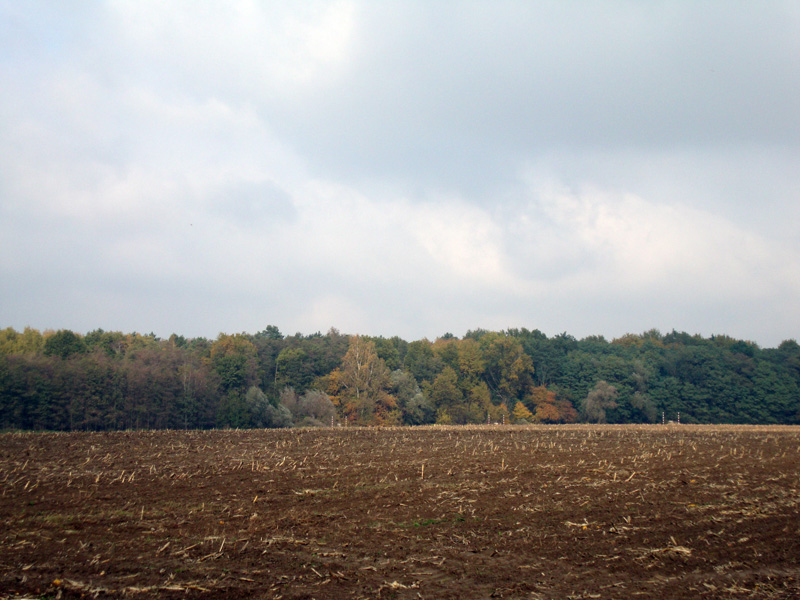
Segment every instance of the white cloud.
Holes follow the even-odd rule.
[[[317,331],[324,332],[334,327],[350,334],[359,334],[372,335],[372,331],[361,331],[370,320],[369,316],[349,296],[336,294],[324,294],[309,299],[307,310],[295,316],[300,331],[312,332]]]
[[[242,0],[229,4],[113,1],[82,12],[50,5],[0,7],[0,88],[0,270],[3,325],[179,331],[188,335],[261,329],[267,322],[303,331],[330,328],[413,338],[482,327],[538,327],[550,333],[617,334],[653,326],[744,335],[770,344],[800,334],[795,307],[800,297],[800,244],[795,225],[800,213],[798,80],[800,15],[790,2],[732,10],[726,5],[631,6],[625,3],[468,5],[340,2],[277,5]]]
[[[606,288],[610,293],[665,294],[674,300],[679,296],[692,299],[718,297],[765,297],[784,287],[786,276],[800,266],[800,256],[794,251],[734,224],[722,216],[678,203],[669,205],[652,202],[634,195],[604,192],[596,189],[585,189],[578,192],[548,190],[537,195],[543,213],[554,230],[548,237],[561,239],[565,245],[577,246],[579,255],[591,256],[593,260],[584,262],[585,268],[577,270],[555,284],[571,287],[591,286]],[[780,265],[768,264],[780,256]]]
[[[439,199],[420,205],[409,206],[410,239],[421,247],[429,258],[437,266],[442,278],[450,280],[460,286],[482,289],[489,287],[504,291],[514,284],[505,266],[500,245],[502,230],[484,210],[455,199]]]
[[[268,97],[284,95],[328,82],[347,59],[356,23],[356,5],[344,0],[333,2],[311,2],[295,5],[264,4],[250,0],[234,2],[197,4],[190,7],[178,2],[123,1],[113,3],[109,17],[113,26],[118,27],[135,52],[152,61],[158,70],[176,73],[182,83],[203,89],[209,83],[221,93],[257,92]]]

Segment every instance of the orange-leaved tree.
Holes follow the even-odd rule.
[[[529,401],[534,407],[533,421],[537,423],[568,423],[577,421],[578,414],[570,401],[565,398],[561,398],[553,391],[544,386],[535,386],[530,388]]]

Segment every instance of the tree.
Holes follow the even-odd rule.
[[[391,370],[399,369],[402,365],[400,350],[397,344],[398,337],[388,339],[381,337],[371,337],[367,340],[374,342],[376,352],[379,357],[384,360],[385,364]]]
[[[9,327],[0,331],[0,356],[12,354],[32,354],[39,353],[44,349],[45,339],[39,331],[26,326],[22,333],[16,332],[13,328]]]
[[[473,411],[477,410],[478,414],[474,422],[484,422],[487,420],[491,422],[502,422],[509,416],[507,408],[504,404],[496,405],[492,402],[490,390],[485,382],[481,381],[470,389],[467,395],[469,403]]]
[[[222,393],[228,393],[233,391],[244,394],[247,389],[257,383],[257,350],[250,340],[243,334],[230,335],[220,334],[212,346],[210,354],[211,361],[220,379],[220,385]]]
[[[442,365],[449,366],[455,370],[459,370],[459,355],[457,346],[458,342],[452,335],[450,337],[437,339],[432,345],[432,347],[434,354]]]
[[[528,398],[528,406],[533,406],[533,422],[538,423],[571,423],[577,420],[578,414],[569,399],[565,397],[560,393],[543,386],[537,386],[531,388],[530,394]]]
[[[512,415],[513,422],[516,424],[525,424],[530,423],[533,418],[533,414],[528,409],[521,401],[517,401],[513,410]]]
[[[643,415],[647,422],[654,423],[658,417],[657,410],[650,396],[644,392],[636,391],[631,398],[631,406],[635,409],[639,410]]]
[[[298,409],[299,397],[294,388],[288,387],[284,387],[281,391],[279,397],[279,405],[284,407],[293,415],[299,412]]]
[[[605,381],[600,380],[589,393],[585,399],[583,409],[584,417],[587,421],[597,423],[606,423],[606,411],[617,407],[616,399],[618,392],[616,388]]]
[[[419,425],[433,423],[436,418],[436,412],[435,408],[428,398],[420,391],[410,398],[406,403],[402,410],[403,422],[408,425]]]
[[[446,366],[442,371],[428,387],[428,395],[437,409],[449,409],[463,400],[463,394],[458,385],[458,378],[456,373],[452,367]]]
[[[392,387],[391,392],[396,399],[398,407],[401,412],[403,423],[409,425],[418,425],[433,422],[435,417],[435,408],[422,391],[411,373],[397,368],[391,374]]]
[[[447,366],[442,371],[435,379],[432,384],[425,383],[426,393],[436,410],[437,414],[437,422],[441,424],[449,424],[455,422],[454,417],[454,412],[460,408],[459,406],[463,399],[463,395],[457,384],[457,375],[451,366]]]
[[[58,357],[65,359],[72,355],[86,352],[86,345],[82,337],[69,330],[60,330],[46,338],[44,345],[44,354]]]
[[[480,337],[479,343],[483,352],[483,358],[485,365],[484,378],[493,394],[503,399],[521,399],[532,382],[533,370],[533,364],[531,358],[525,353],[521,344],[518,339],[503,333],[486,333]]]
[[[280,331],[279,328],[273,325],[268,325],[262,332],[256,333],[254,337],[257,339],[260,338],[272,340],[282,340],[283,336]]]
[[[461,424],[471,424],[482,423],[489,419],[496,418],[501,414],[491,401],[491,395],[488,388],[485,383],[481,381],[468,390],[464,397],[464,401],[454,405],[450,410],[454,423]]]
[[[207,426],[207,408],[210,394],[209,387],[209,369],[207,365],[203,365],[197,357],[187,352],[182,352],[183,361],[175,369],[180,382],[180,399],[177,406],[181,426],[186,429]]]
[[[800,345],[790,339],[771,349],[723,335],[708,337],[675,332],[663,335],[654,330],[609,341],[594,335],[578,341],[564,333],[549,339],[538,330],[469,331],[462,340],[447,334],[432,343],[425,339],[409,343],[397,338],[352,338],[332,329],[326,334],[284,336],[272,325],[257,334],[220,335],[216,340],[172,335],[165,341],[152,334],[109,332],[98,329],[83,335],[66,330],[42,332],[27,327],[21,334],[9,327],[0,330],[0,428],[75,430],[281,426],[296,424],[329,424],[330,405],[351,422],[424,424],[438,421],[456,423],[501,421],[520,400],[536,422],[573,422],[578,416],[572,402],[580,405],[580,418],[591,421],[644,422],[680,414],[682,422],[779,423],[793,424],[800,421]],[[284,385],[293,387],[291,400],[279,405],[279,392]],[[329,405],[318,391],[327,391]]]
[[[120,332],[107,332],[101,329],[97,329],[90,332],[83,337],[89,351],[104,351],[108,356],[118,357],[122,356],[127,346],[125,342],[125,335]]]
[[[251,386],[248,390],[245,396],[245,402],[248,414],[248,421],[247,426],[251,427],[260,428],[266,427],[268,423],[268,417],[267,410],[269,403],[266,396],[262,390],[255,386]]]
[[[476,384],[484,370],[485,366],[480,346],[475,340],[467,338],[457,343],[458,357],[458,366],[461,379],[468,385],[472,386]]]
[[[559,393],[556,393],[556,399],[555,404],[558,411],[559,418],[559,422],[566,423],[573,423],[577,421],[579,416],[577,411],[570,400]]]
[[[357,335],[351,337],[349,348],[343,359],[339,374],[334,377],[340,387],[339,392],[336,396],[344,416],[349,420],[362,424],[397,424],[400,420],[400,414],[397,410],[396,399],[390,394],[391,384],[390,373],[384,362],[376,353],[374,343]]]
[[[440,360],[436,357],[431,344],[427,339],[423,339],[409,343],[404,360],[404,368],[410,372],[420,384],[426,381],[432,381],[441,370],[442,366]]]
[[[220,398],[217,408],[216,426],[223,428],[246,428],[250,427],[250,417],[249,410],[244,397],[239,391],[232,390]]]
[[[318,390],[307,390],[297,403],[297,414],[294,415],[295,423],[301,426],[312,426],[317,427],[330,426],[336,414],[336,410],[329,397],[326,393]]]
[[[555,423],[560,421],[560,416],[556,402],[556,393],[543,386],[536,386],[531,389],[530,396],[530,402],[534,405],[533,422],[540,423],[548,422]]]
[[[313,373],[309,370],[310,364],[309,357],[302,348],[284,348],[278,355],[276,361],[276,375],[275,384],[281,389],[288,386],[302,391],[310,385],[313,379]]]
[[[266,411],[266,422],[265,427],[270,428],[282,428],[291,427],[293,422],[291,413],[283,405],[274,406],[268,403]]]
[[[657,418],[657,410],[653,401],[648,393],[648,385],[652,375],[650,371],[641,360],[635,360],[633,364],[634,366],[634,371],[631,377],[634,384],[635,391],[630,400],[631,406],[642,414],[647,422],[654,423]],[[652,336],[656,336],[657,330],[653,330],[648,334]]]

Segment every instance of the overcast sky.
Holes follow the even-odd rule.
[[[212,337],[276,325],[286,334],[327,330],[418,339],[479,329],[525,328],[613,338],[654,328],[745,338],[768,348],[800,335],[800,2],[732,1],[373,2],[181,2],[145,1],[47,2],[0,0],[0,327],[135,331]]]

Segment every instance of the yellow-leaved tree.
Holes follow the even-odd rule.
[[[531,422],[533,415],[529,409],[520,401],[517,401],[513,410],[512,415],[513,422],[516,424],[526,424]]]
[[[349,348],[342,361],[342,366],[330,374],[328,390],[342,417],[349,422],[365,425],[390,425],[399,424],[401,415],[395,398],[390,392],[391,384],[390,372],[385,363],[377,354],[374,343],[356,335],[350,338]]]

